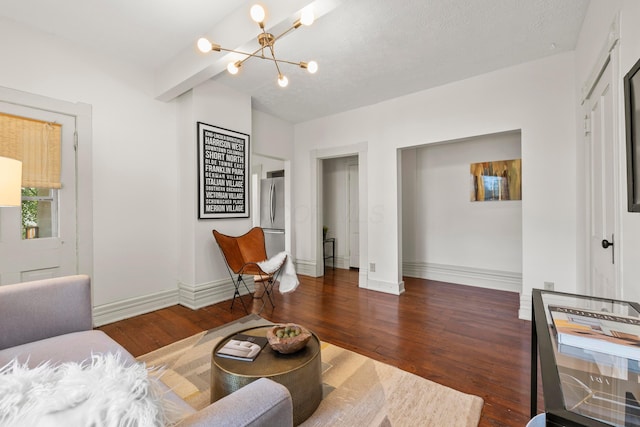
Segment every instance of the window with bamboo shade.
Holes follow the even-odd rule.
[[[0,157],[6,157],[22,161],[22,175],[21,184],[22,188],[21,207],[22,239],[28,239],[58,236],[58,192],[61,187],[61,125],[29,118],[0,113]]]
[[[0,156],[7,157],[22,161],[22,187],[60,189],[61,185],[60,179],[61,161],[61,125],[0,113]]]

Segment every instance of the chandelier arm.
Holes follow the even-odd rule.
[[[293,26],[291,27],[279,35],[274,37],[273,43],[274,41],[274,43],[281,38],[290,32],[296,29],[298,27]]]
[[[295,62],[279,59],[275,60],[279,63],[284,63],[297,66],[300,66],[300,64],[299,62]],[[263,59],[272,60],[274,59],[267,57],[261,58]]]
[[[249,58],[254,57],[266,59],[271,59],[269,58],[263,57],[265,56],[256,54],[263,48],[258,48],[257,50],[252,53],[251,53],[235,50],[223,48],[221,46],[220,50],[223,51],[240,54],[242,55],[246,55],[246,58],[239,60],[241,64],[248,60]]]
[[[266,56],[257,54],[262,48],[257,49],[254,53],[251,53],[235,50],[223,48],[221,46],[220,50],[227,52],[235,53],[247,56],[247,57],[240,61],[242,63],[252,57],[271,61],[275,62],[274,59]],[[291,65],[300,66],[300,63],[281,59],[277,59],[277,62],[282,63],[286,63]]]
[[[221,47],[220,50],[223,51],[241,54],[242,55],[253,56],[257,56],[259,57],[261,55],[256,55],[257,52],[261,50],[261,48],[258,49],[252,53],[236,50],[224,48]]]
[[[270,44],[269,47],[271,53],[272,59],[275,65],[279,76],[283,75],[282,74],[282,73],[279,66],[278,61],[275,56],[275,54],[273,44]]]

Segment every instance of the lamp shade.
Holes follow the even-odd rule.
[[[10,158],[0,157],[0,206],[21,206],[22,171],[22,162]]]

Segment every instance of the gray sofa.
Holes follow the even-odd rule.
[[[135,362],[133,356],[103,332],[92,328],[92,309],[90,277],[79,275],[0,286],[0,368],[16,358],[32,367],[46,361],[54,363],[84,361],[93,353],[121,353],[121,357]],[[286,387],[264,378],[248,385],[199,411],[193,409],[170,390],[166,389],[167,397],[189,414],[179,425],[184,426],[292,426],[292,400]]]

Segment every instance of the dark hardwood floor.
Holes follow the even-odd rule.
[[[273,322],[293,322],[305,325],[325,341],[351,350],[460,391],[481,396],[484,404],[480,426],[524,426],[529,419],[530,369],[530,342],[531,322],[518,320],[519,294],[405,277],[405,293],[399,296],[359,289],[357,271],[336,269],[319,278],[300,276],[301,285],[294,293],[282,295],[275,291],[276,307],[273,311],[268,304],[261,316]],[[239,303],[230,311],[230,302],[226,301],[197,310],[174,306],[100,327],[105,332],[136,356],[146,353],[199,332],[219,326],[246,315]]]

